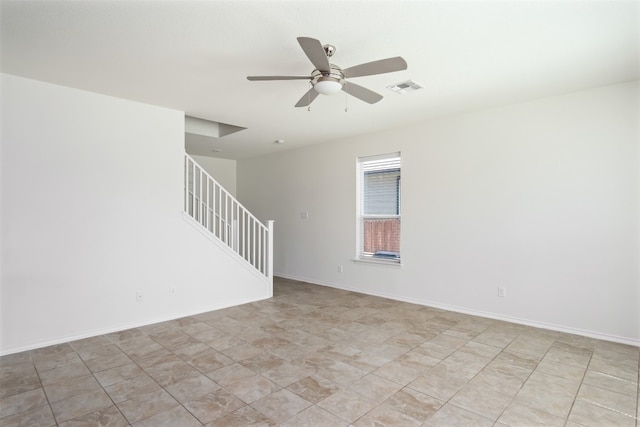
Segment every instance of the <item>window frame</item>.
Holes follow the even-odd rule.
[[[398,267],[402,265],[402,259],[401,255],[397,258],[384,258],[369,254],[364,251],[364,245],[365,241],[364,232],[364,219],[367,218],[399,219],[401,225],[402,209],[402,165],[400,152],[394,152],[385,154],[359,157],[356,160],[356,228],[355,257],[352,261],[386,266]],[[397,184],[397,214],[364,214],[364,180],[365,174],[364,165],[371,162],[397,159],[398,163],[399,174]],[[400,226],[399,243],[401,248],[401,241],[402,229]]]

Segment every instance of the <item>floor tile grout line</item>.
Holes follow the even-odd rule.
[[[591,400],[587,398],[583,399],[586,403],[606,409],[620,414],[633,419],[637,421],[639,419],[635,415],[629,414],[625,412],[610,407]]]
[[[589,367],[593,358],[593,352],[592,350],[590,357],[589,355],[589,360],[585,367],[585,369],[581,379],[580,384],[577,389],[572,403],[568,413],[565,419],[565,427],[569,420],[572,412],[576,402],[578,399],[578,394],[579,394],[583,384],[584,384],[584,380],[589,370]]]
[[[29,353],[29,359],[32,364],[33,368],[36,372],[40,386],[44,395],[48,406],[55,423],[57,427],[59,424],[54,413],[52,404],[51,404],[49,396],[45,389],[44,384],[41,377],[40,372],[37,368],[34,360],[33,359],[33,355],[30,350]]]

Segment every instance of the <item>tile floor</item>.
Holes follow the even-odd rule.
[[[638,426],[638,380],[639,348],[511,324],[328,288],[278,279],[273,299],[7,356],[0,358],[0,425],[5,426],[244,426],[272,425],[293,426],[567,426]]]

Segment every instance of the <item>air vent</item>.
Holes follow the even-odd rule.
[[[386,87],[390,90],[399,94],[404,94],[415,91],[422,88],[422,86],[415,82],[410,80],[403,82],[399,83]]]

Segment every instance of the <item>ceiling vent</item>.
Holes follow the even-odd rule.
[[[386,87],[390,90],[399,94],[404,94],[415,91],[424,87],[411,80],[403,82],[399,83]]]

